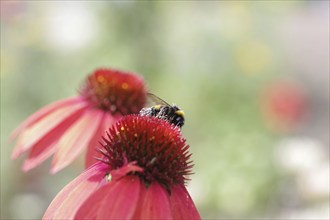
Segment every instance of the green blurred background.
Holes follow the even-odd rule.
[[[1,1],[1,219],[39,219],[57,192],[83,170],[82,158],[56,175],[48,174],[49,162],[27,173],[20,170],[24,156],[14,162],[10,158],[14,143],[9,141],[8,135],[25,118],[43,106],[56,100],[75,95],[87,74],[100,67],[112,67],[141,73],[148,85],[149,90],[171,103],[177,103],[186,112],[186,122],[183,133],[191,147],[195,166],[188,187],[203,219],[236,218],[329,219],[329,1],[212,1],[208,2],[188,1]]]

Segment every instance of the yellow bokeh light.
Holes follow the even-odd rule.
[[[272,62],[272,52],[270,47],[266,44],[262,42],[258,41],[245,41],[237,46],[234,52],[237,63],[243,74],[258,74],[265,70],[268,66],[269,67]]]

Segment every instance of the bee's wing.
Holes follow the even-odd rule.
[[[171,105],[159,97],[151,93],[147,93],[148,101],[149,102],[150,102],[157,105],[164,105],[169,106]]]

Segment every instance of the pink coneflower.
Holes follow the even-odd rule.
[[[24,152],[29,151],[29,154],[23,165],[22,170],[27,171],[35,167],[54,154],[50,172],[54,173],[60,170],[69,164],[88,146],[86,157],[86,167],[94,163],[95,149],[97,142],[109,126],[114,123],[124,115],[138,113],[141,108],[145,105],[146,99],[146,89],[142,78],[134,74],[112,69],[99,69],[89,75],[78,96],[58,101],[47,106],[38,111],[21,124],[12,134],[13,138],[18,137],[17,143],[12,154],[12,158],[15,159]]]
[[[187,175],[191,174],[192,162],[190,158],[189,147],[181,135],[180,130],[164,120],[153,117],[131,115],[125,117],[114,125],[109,131],[106,138],[103,138],[103,145],[100,151],[102,155],[102,160],[90,167],[69,184],[57,195],[48,208],[43,219],[200,219],[199,214],[190,196],[185,187],[185,183],[188,179]]]

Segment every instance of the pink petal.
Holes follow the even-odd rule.
[[[96,131],[100,124],[103,115],[103,111],[97,110],[87,110],[75,124],[69,128],[61,138],[57,146],[57,150],[58,149],[53,158],[51,172],[55,173],[69,164],[75,159],[88,144],[93,136],[94,136]]]
[[[170,206],[169,199],[169,195],[165,188],[160,185],[159,183],[155,182],[156,183],[151,183],[151,184],[147,189],[143,184],[141,188],[140,198],[136,212],[133,218],[134,219],[172,219],[171,211]]]
[[[101,154],[97,152],[97,149],[101,146],[99,142],[100,141],[102,136],[103,136],[103,125],[100,125],[94,136],[88,145],[86,154],[85,159],[85,167],[86,169],[98,161],[94,158],[101,158]]]
[[[45,116],[58,109],[65,106],[73,104],[82,100],[81,99],[80,97],[70,97],[72,98],[63,99],[56,102],[54,102],[42,108],[30,116],[23,122],[11,133],[10,138],[12,139],[16,138],[21,131],[25,128],[32,125],[37,122]]]
[[[83,205],[79,209],[74,219],[131,219],[135,211],[136,206],[138,202],[141,185],[139,177],[130,175],[132,176],[127,176],[117,181],[113,181],[105,185],[87,199]]]
[[[36,123],[32,126],[25,129],[20,136],[17,144],[12,154],[13,159],[17,158],[20,154],[30,148],[39,141],[46,135],[70,117],[70,116],[79,112],[81,113],[87,107],[87,103],[83,102],[75,103],[71,105],[63,107],[57,110],[46,116],[41,120]]]
[[[23,167],[22,165],[22,170],[26,172],[34,168],[39,165],[44,161],[50,157],[54,153],[56,149],[55,147],[55,143],[50,143],[52,144],[47,143],[45,143],[49,141],[47,140],[43,141],[40,141],[40,143],[36,144],[34,148],[31,151],[28,157],[24,162]]]
[[[40,164],[55,152],[56,148],[56,144],[60,139],[61,137],[66,131],[74,122],[78,120],[81,115],[81,111],[78,111],[73,114],[64,121],[50,132],[40,139],[37,143],[33,145],[28,157],[23,166],[23,171],[27,171],[31,169]]]
[[[170,201],[172,213],[174,219],[197,219],[195,220],[201,219],[199,214],[195,206],[193,201],[190,196],[184,185],[176,185],[171,188],[171,192]]]
[[[85,160],[85,168],[89,167],[91,165],[97,161],[96,158],[102,158],[102,155],[96,150],[101,146],[99,142],[101,139],[102,141],[101,137],[106,135],[106,133],[109,129],[115,122],[121,118],[122,117],[115,117],[110,114],[107,113],[106,112],[103,120],[102,127],[101,129],[97,131],[98,135],[94,136],[94,137],[91,141],[87,150],[87,152]]]
[[[47,209],[42,219],[72,219],[79,208],[90,195],[98,189],[100,183],[104,178],[108,166],[100,162],[94,165],[81,174],[75,179],[66,186],[60,191]]]
[[[103,206],[99,208],[97,219],[131,219],[135,211],[139,197],[140,188],[141,182],[137,176],[126,176],[118,181],[118,185],[117,189],[112,189],[110,193],[105,197]]]
[[[97,152],[97,149],[101,146],[98,142],[102,140],[102,136],[106,135],[106,132],[111,126],[114,122],[114,120],[113,116],[107,113],[105,113],[100,126],[98,130],[93,137],[88,145],[85,161],[85,166],[86,168],[90,166],[96,162],[97,160],[94,158],[100,158],[101,156],[101,154]]]

